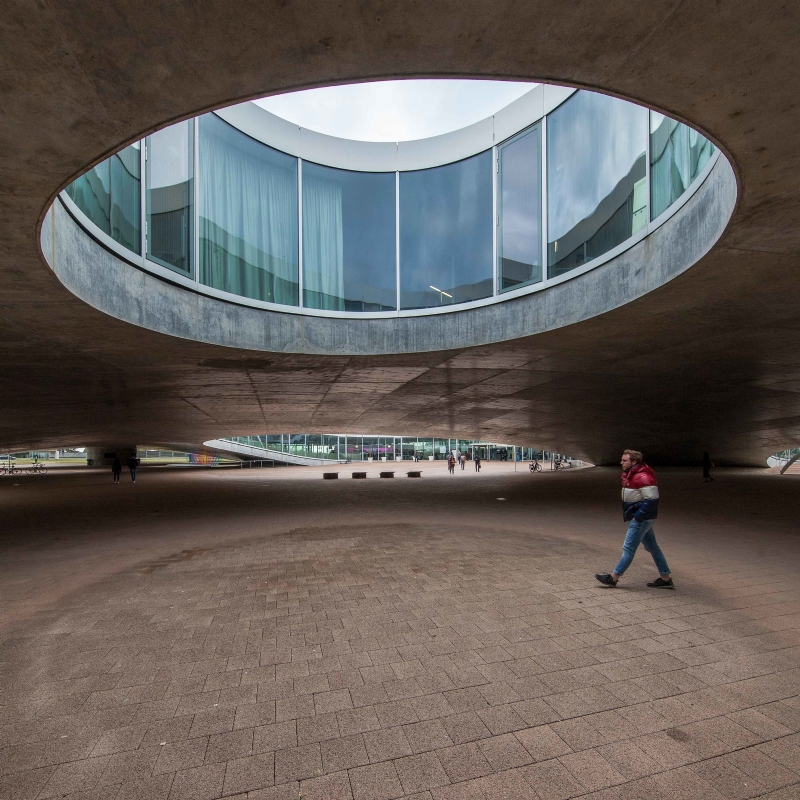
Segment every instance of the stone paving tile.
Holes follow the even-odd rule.
[[[389,761],[349,770],[349,774],[354,800],[390,800],[404,796],[405,792],[397,773],[394,762]]]
[[[368,764],[370,761],[362,734],[328,740],[321,743],[321,755],[323,763],[323,768],[326,773],[341,771]]]
[[[437,756],[433,752],[397,759],[393,762],[405,792],[411,794],[447,785],[450,781]]]
[[[364,741],[371,763],[383,761],[413,754],[412,746],[409,742],[404,727],[397,727],[385,730],[366,732],[363,736]]]
[[[222,794],[226,766],[223,764],[215,764],[176,772],[169,794],[169,800],[211,800],[218,797]]]
[[[437,755],[451,782],[456,783],[482,777],[494,771],[475,741],[468,743],[438,750]]]
[[[323,774],[320,744],[310,744],[277,751],[275,755],[275,783],[277,784],[319,776]]]
[[[228,760],[225,765],[224,778],[224,794],[231,794],[251,791],[271,786],[275,783],[275,757],[273,753],[264,753],[253,756],[236,758]]]
[[[195,479],[212,492],[234,485],[237,502],[252,503],[253,515],[167,551],[178,533],[150,519],[159,541],[131,533],[115,547],[141,549],[112,577],[96,579],[0,635],[0,796],[83,800],[227,797],[236,800],[405,797],[417,800],[589,798],[599,800],[707,798],[793,800],[800,795],[800,605],[790,557],[800,546],[784,536],[781,549],[748,559],[756,544],[745,528],[717,526],[688,515],[706,534],[689,536],[667,518],[661,528],[681,571],[678,592],[657,594],[642,588],[650,566],[638,555],[623,588],[610,592],[591,584],[599,554],[606,563],[618,554],[621,532],[592,513],[590,526],[567,514],[570,538],[531,526],[529,517],[506,506],[500,524],[479,509],[454,531],[437,505],[451,502],[432,481],[419,489],[432,494],[417,521],[365,526],[331,505],[321,514],[314,502],[286,504],[308,494],[308,481],[280,479],[282,489],[205,473],[206,477],[181,478],[191,497]],[[492,491],[510,495],[534,484],[510,482]],[[200,547],[204,551],[188,560],[163,557]],[[280,516],[262,514],[265,490]],[[670,491],[672,513],[680,515],[681,497]],[[141,498],[158,486],[154,473]],[[104,509],[106,486],[94,504]],[[363,494],[364,509],[378,496]],[[777,520],[771,536],[782,536]]]

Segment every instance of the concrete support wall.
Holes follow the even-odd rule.
[[[110,445],[103,447],[90,447],[86,449],[87,461],[87,465],[99,467],[100,466],[110,468],[115,458],[119,458],[124,468],[130,456],[136,454],[136,447],[132,445]]]

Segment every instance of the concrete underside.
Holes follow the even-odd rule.
[[[4,524],[0,547],[0,795],[4,798],[145,799],[234,797],[238,800],[372,800],[407,796],[420,800],[551,800],[584,797],[596,800],[796,799],[800,790],[800,580],[797,573],[800,539],[786,523],[800,514],[799,475],[720,469],[713,484],[704,484],[697,470],[659,471],[665,503],[655,528],[679,587],[673,592],[646,589],[655,569],[642,551],[617,589],[604,589],[591,573],[613,567],[625,529],[614,501],[619,472],[607,469],[531,475],[499,463],[449,476],[439,463],[423,466],[423,480],[324,481],[315,468],[236,471],[142,468],[136,484],[112,485],[110,471],[70,470],[3,480]]]
[[[800,310],[800,108],[791,76],[797,74],[800,7],[769,1],[755,14],[751,3],[593,2],[579,4],[414,3],[385,7],[354,2],[269,5],[253,2],[185,6],[148,3],[56,2],[8,6],[2,28],[3,114],[0,131],[0,447],[119,442],[195,443],[218,436],[295,430],[412,433],[516,440],[607,462],[621,446],[638,446],[655,461],[691,461],[708,449],[719,463],[762,463],[766,455],[800,439]],[[297,88],[351,80],[424,75],[526,78],[601,89],[654,107],[707,131],[732,161],[739,183],[739,204],[728,229],[712,252],[680,277],[619,309],[523,343],[526,357],[540,344],[537,382],[519,396],[519,354],[508,344],[444,352],[370,357],[270,359],[269,355],[191,342],[148,331],[102,314],[72,296],[51,273],[38,253],[39,225],[54,194],[87,166],[160,125],[241,99]]]

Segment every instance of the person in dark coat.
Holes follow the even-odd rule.
[[[714,480],[710,474],[710,470],[714,465],[707,450],[703,454],[702,465],[704,482],[710,482]]]
[[[127,465],[129,468],[131,474],[132,482],[136,483],[136,471],[140,463],[140,461],[134,453],[127,461]]]
[[[475,472],[479,472],[481,467],[481,460],[479,455],[476,450],[474,457]]]
[[[121,474],[122,466],[120,459],[116,456],[113,461],[112,466],[113,481],[116,485],[120,482],[120,478]]]

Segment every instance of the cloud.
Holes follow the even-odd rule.
[[[536,85],[529,83],[475,80],[403,80],[356,84],[308,90],[261,99],[255,102],[269,111],[302,127],[338,137],[369,141],[403,141],[424,138],[452,131],[486,118],[524,94]]]

